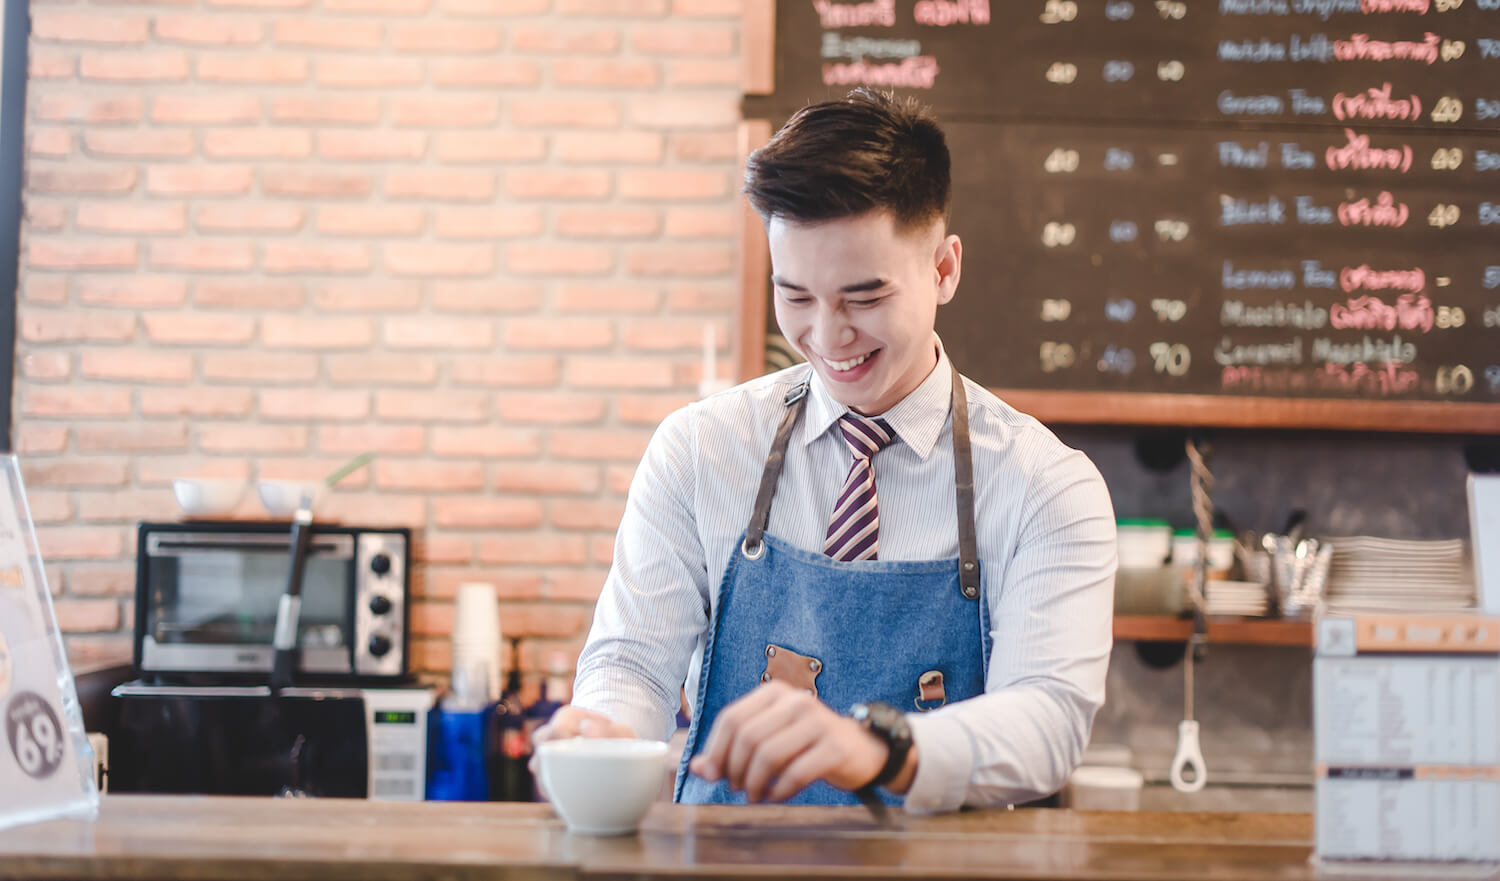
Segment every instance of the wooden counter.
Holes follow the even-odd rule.
[[[656,805],[637,836],[604,839],[569,835],[546,805],[434,803],[400,804],[344,800],[292,800],[167,796],[105,796],[97,823],[58,820],[0,831],[0,879],[162,881],[409,881],[420,879],[548,881],[708,877],[713,879],[890,878],[1137,879],[1296,879],[1324,878],[1310,861],[1312,818],[1300,814],[1120,813],[1047,810],[965,812],[933,817],[910,817],[895,811],[890,826],[879,826],[863,808],[707,807]],[[1336,878],[1363,877],[1340,869]]]

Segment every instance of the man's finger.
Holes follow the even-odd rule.
[[[705,747],[690,763],[690,770],[707,780],[716,780],[724,775],[731,742],[743,718],[753,716],[767,704],[774,701],[780,690],[786,688],[776,683],[770,683],[759,687],[730,704],[718,713],[709,733]]]
[[[779,802],[791,798],[812,783],[823,778],[836,768],[842,757],[841,749],[829,739],[823,738],[799,754],[780,772],[766,797],[768,801]]]
[[[751,802],[763,800],[771,783],[800,755],[817,744],[820,738],[820,725],[805,723],[796,723],[781,726],[758,744],[745,770],[742,788]]]
[[[815,700],[804,693],[789,692],[779,695],[756,715],[745,719],[734,732],[723,768],[731,788],[747,790],[746,773],[752,761],[765,742],[782,730],[796,725],[819,707],[809,707]]]

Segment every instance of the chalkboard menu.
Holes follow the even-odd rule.
[[[1042,403],[1075,395],[1083,410],[1116,408],[1112,421],[1174,421],[1274,424],[1347,423],[1345,419],[1278,418],[1278,413],[1365,413],[1361,427],[1500,432],[1500,0],[777,0],[772,48],[773,84],[767,95],[746,95],[745,113],[777,126],[806,102],[841,96],[859,84],[892,88],[935,106],[954,152],[954,230],[966,244],[963,279],[956,300],[939,310],[938,329],[960,369],[979,382]]]

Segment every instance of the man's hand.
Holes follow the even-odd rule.
[[[843,790],[854,790],[872,780],[888,759],[888,747],[854,721],[839,715],[808,692],[774,681],[762,685],[723,709],[716,718],[703,751],[691,760],[689,770],[708,781],[726,780],[731,788],[745,791],[750,801],[784,801],[819,779]],[[910,781],[909,773],[903,773],[896,782]],[[913,758],[908,759],[908,770],[913,767]]]
[[[593,738],[638,738],[637,733],[629,726],[615,721],[600,713],[569,705],[559,708],[547,722],[535,730],[532,736],[533,755],[528,764],[536,784],[537,791],[544,799],[548,798],[542,783],[538,758],[534,747],[546,741],[578,737]]]

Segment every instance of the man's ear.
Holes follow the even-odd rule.
[[[948,303],[954,296],[961,276],[962,247],[960,238],[955,234],[949,234],[940,243],[934,254],[935,268],[937,275],[937,301],[939,305]]]

